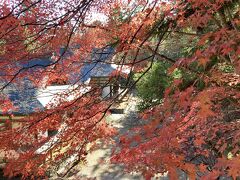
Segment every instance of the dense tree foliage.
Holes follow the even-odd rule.
[[[112,162],[125,164],[126,170],[140,172],[148,179],[158,173],[168,172],[172,179],[176,179],[176,170],[180,169],[186,172],[193,180],[197,175],[207,179],[215,179],[221,175],[227,175],[235,178],[240,174],[239,141],[240,137],[239,106],[239,75],[240,67],[239,58],[240,50],[239,45],[240,39],[239,28],[239,8],[240,4],[238,0],[179,0],[171,1],[151,0],[130,1],[112,0],[68,0],[64,1],[56,0],[2,0],[0,4],[0,26],[1,108],[3,113],[11,116],[13,106],[4,92],[13,84],[21,89],[27,85],[23,83],[26,78],[32,80],[35,86],[40,87],[44,86],[43,82],[50,82],[57,77],[62,77],[61,82],[70,78],[70,74],[79,72],[83,65],[92,61],[89,57],[94,48],[114,47],[117,58],[113,60],[121,66],[128,65],[133,73],[142,72],[133,83],[129,78],[124,87],[133,88],[140,80],[157,91],[153,94],[158,94],[163,99],[162,103],[150,104],[149,108],[141,114],[146,121],[146,125],[133,129],[131,133],[122,136],[118,150],[112,155]],[[78,157],[75,164],[85,157],[85,151],[87,143],[94,143],[97,139],[110,137],[116,133],[105,121],[104,117],[120,95],[109,98],[101,98],[101,92],[99,87],[94,87],[86,92],[79,92],[79,88],[85,88],[85,84],[77,83],[83,78],[78,76],[73,80],[77,86],[70,91],[74,94],[74,99],[67,101],[69,93],[60,95],[43,113],[39,110],[32,114],[21,119],[22,125],[13,129],[7,128],[0,133],[0,147],[8,156],[5,174],[11,176],[21,173],[23,178],[33,175],[44,175],[49,168],[74,154]],[[45,149],[43,153],[35,154],[50,138],[36,138],[35,134],[49,130],[61,129],[57,140]],[[49,56],[52,52],[56,52],[52,62],[46,66],[38,64],[23,67],[19,64],[29,63],[33,58]],[[89,20],[94,13],[100,13],[108,19],[101,23],[92,22]],[[179,77],[165,83],[162,73],[167,76],[178,73]],[[170,67],[159,74],[163,62],[168,62]],[[148,96],[147,92],[143,92],[143,97],[149,98],[152,103],[157,97]],[[9,156],[14,151],[18,152],[18,156]],[[178,44],[174,43],[179,35],[181,40]],[[63,53],[59,53],[59,47],[64,47]],[[113,76],[118,76],[122,73],[118,70]],[[153,74],[153,79],[143,80]],[[72,55],[67,54],[68,49],[72,50]],[[170,51],[175,51],[172,57]]]
[[[139,110],[143,110],[154,106],[155,105],[160,104],[162,99],[163,99],[165,89],[170,86],[173,77],[170,76],[172,75],[168,75],[167,70],[169,65],[165,62],[166,63],[159,61],[161,62],[157,62],[153,63],[151,68],[139,81],[136,85],[137,91],[138,96],[142,99],[139,105]],[[135,78],[138,79],[141,74],[142,73],[137,73]]]

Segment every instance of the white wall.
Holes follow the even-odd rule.
[[[103,88],[102,93],[102,98],[109,97],[110,97],[110,86],[107,86]]]
[[[77,85],[64,85],[48,86],[44,88],[38,89],[37,96],[38,101],[45,107],[50,103],[54,103],[52,101],[55,99],[59,98],[59,96],[63,94],[67,96],[66,101],[70,101],[73,100],[78,97],[78,93],[81,94],[83,94],[89,91],[90,89],[90,87],[89,86],[85,87],[87,86],[81,87],[83,86],[79,85],[75,84]]]
[[[45,132],[41,131],[38,133],[38,137],[39,139],[43,138],[47,138],[48,136],[48,131],[43,131]]]

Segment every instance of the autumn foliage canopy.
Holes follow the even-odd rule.
[[[191,180],[199,176],[204,179],[215,179],[223,174],[235,178],[240,174],[240,126],[239,103],[240,41],[240,4],[238,0],[177,0],[173,1],[155,0],[148,1],[144,0],[65,0],[1,0],[0,5],[0,79],[1,87],[0,106],[2,114],[13,117],[14,106],[5,92],[13,85],[23,88],[26,77],[37,87],[47,86],[56,80],[60,83],[71,78],[73,73],[78,74],[85,63],[91,63],[91,53],[94,48],[114,47],[114,61],[119,65],[128,65],[131,69],[131,73],[142,73],[141,79],[147,71],[151,70],[151,64],[159,61],[168,63],[169,67],[166,74],[172,74],[178,71],[183,74],[179,77],[171,79],[171,83],[162,91],[162,102],[149,107],[139,114],[139,119],[144,119],[144,125],[132,129],[129,134],[121,135],[120,140],[112,156],[112,163],[123,163],[127,171],[133,171],[140,172],[148,179],[159,173],[168,172],[171,179],[177,179],[177,170],[181,170],[187,173]],[[95,86],[85,92],[79,92],[87,85],[79,83],[82,77],[75,77],[72,92],[76,98],[66,101],[69,94],[62,94],[43,111],[36,109],[35,113],[24,116],[21,120],[21,126],[14,128],[7,128],[0,132],[0,147],[8,156],[5,175],[10,176],[21,174],[23,178],[33,175],[44,176],[48,169],[63,161],[72,155],[77,155],[78,160],[84,159],[87,145],[99,139],[110,140],[112,136],[116,136],[117,132],[106,122],[105,117],[112,105],[116,102],[118,95],[110,98],[101,98],[101,88]],[[162,44],[173,35],[177,35],[185,38],[192,47],[181,57],[172,58],[160,52]],[[51,139],[36,137],[39,132],[61,129],[57,139],[41,153],[35,152]],[[52,55],[51,63],[26,66],[18,65],[28,63],[35,58],[40,58]],[[139,80],[132,81],[129,77],[126,85],[127,89],[133,89]],[[97,15],[100,21],[91,21]],[[11,155],[15,151],[19,152],[17,156]],[[58,51],[63,47],[63,53]],[[116,72],[114,76],[121,75]]]

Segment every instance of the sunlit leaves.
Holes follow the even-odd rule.
[[[58,0],[52,1],[24,1],[13,10],[13,4],[1,3],[0,30],[0,63],[2,76],[0,80],[24,86],[21,82],[25,77],[31,79],[36,86],[43,88],[54,83],[63,84],[70,79],[70,73],[79,73],[84,64],[92,61],[90,57],[93,48],[102,48],[108,45],[114,45],[116,54],[121,58],[110,59],[108,63],[117,63],[121,65],[129,65],[132,71],[144,73],[145,67],[149,62],[153,63],[153,70],[142,79],[146,82],[141,88],[142,96],[150,102],[147,110],[141,114],[146,124],[132,130],[127,134],[120,137],[119,147],[113,156],[111,161],[124,164],[127,170],[140,172],[148,179],[159,173],[169,172],[170,177],[177,180],[177,169],[185,170],[190,178],[195,179],[197,170],[206,172],[205,179],[215,179],[224,173],[235,178],[239,175],[239,122],[236,107],[239,107],[239,51],[239,38],[238,15],[236,9],[240,6],[234,1],[187,0],[167,1],[162,2],[156,1],[79,1],[75,0],[62,2]],[[104,116],[114,100],[102,100],[99,88],[84,94],[77,92],[84,84],[73,90],[76,97],[72,101],[67,101],[69,93],[61,95],[48,105],[46,111],[33,114],[22,119],[25,124],[21,127],[12,129],[0,134],[0,140],[1,148],[8,150],[14,149],[20,152],[18,158],[10,159],[5,173],[11,176],[21,172],[24,178],[33,175],[43,175],[47,169],[71,156],[77,154],[84,160],[86,144],[93,143],[99,139],[106,139],[117,132],[104,121]],[[180,59],[172,59],[158,52],[171,33],[192,37],[186,38],[183,45],[187,47]],[[43,56],[51,57],[52,64],[31,74],[31,69],[22,69],[12,65],[16,63],[27,62],[33,58]],[[39,137],[37,133],[56,129],[60,131],[58,139],[41,154],[36,155],[36,151],[51,139]],[[95,11],[103,13],[109,18],[104,22],[88,22],[86,17]],[[4,97],[0,106],[3,113],[9,113],[13,105]],[[71,48],[73,57],[66,53],[60,54],[59,48],[64,47]],[[170,69],[162,68],[162,64],[154,61],[169,61]],[[230,151],[232,155],[231,159],[224,158]],[[111,75],[120,76],[120,72],[116,71]],[[167,46],[175,46],[174,41]],[[155,64],[160,65],[155,70]],[[176,49],[185,47],[177,46]],[[224,102],[228,99],[227,106]],[[77,83],[81,79],[75,79]],[[10,123],[8,119],[6,126]],[[53,51],[56,56],[52,56]]]

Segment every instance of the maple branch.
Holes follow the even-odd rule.
[[[154,51],[156,50],[154,50],[148,45],[146,46],[149,51],[150,49],[150,52],[157,54],[155,55],[166,60],[171,63],[176,63],[176,61],[175,60],[168,57],[164,55],[157,52]]]
[[[0,21],[1,20],[8,18],[11,14],[12,15],[15,10],[21,5],[23,4],[25,0],[22,0],[21,2],[14,7],[12,9],[7,15],[0,17]]]
[[[66,52],[68,47],[70,43],[70,41],[74,33],[75,29],[78,25],[80,22],[81,18],[83,15],[84,11],[82,11],[82,12],[78,17],[75,23],[70,32],[67,40],[66,47],[61,55],[56,61],[51,63],[47,65],[41,65],[37,64],[32,66],[24,67],[18,70],[18,72],[14,74],[12,78],[3,86],[0,89],[0,91],[2,91],[7,87],[16,79],[19,74],[20,74],[24,71],[28,69],[30,69],[36,67],[44,67],[44,68],[48,67],[53,66],[59,62]],[[81,6],[76,10],[79,10],[83,7]],[[55,38],[52,35],[51,39]],[[44,34],[40,34],[39,37],[43,35]],[[37,48],[41,48],[41,46],[39,47]],[[91,1],[92,0],[88,1],[91,2]],[[44,29],[46,28],[45,26]],[[85,8],[87,8],[86,6]],[[45,45],[41,45],[43,46]]]
[[[194,36],[202,36],[202,34],[194,33],[187,32],[174,30],[171,30],[166,32],[172,33],[176,33],[185,35]],[[160,30],[159,32],[161,32]]]
[[[80,152],[78,154],[78,159],[75,161],[73,163],[70,167],[71,168],[67,168],[69,169],[61,176],[64,177],[74,168],[74,167],[78,165],[81,160],[81,156],[79,155],[81,155],[83,150],[88,142],[86,139],[85,140],[81,146],[80,151],[79,149]]]

